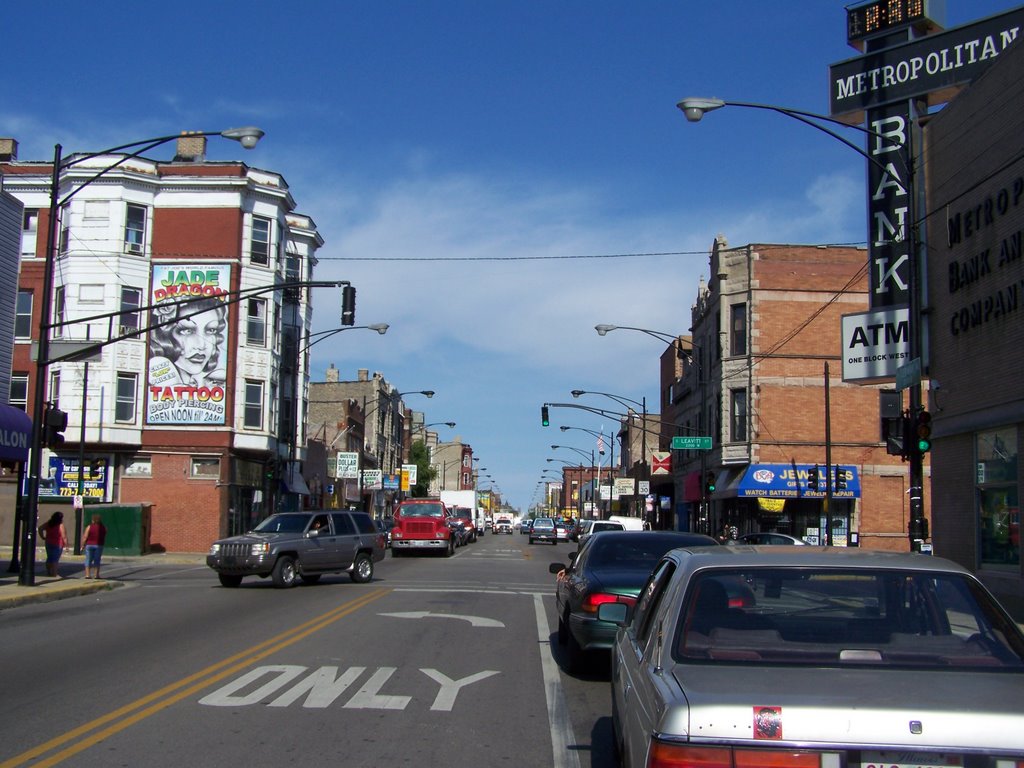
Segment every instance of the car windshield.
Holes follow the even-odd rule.
[[[412,504],[400,507],[399,514],[403,517],[435,517],[439,518],[444,516],[444,510],[441,504],[422,503],[424,504]]]
[[[690,583],[673,649],[676,660],[712,663],[863,665],[957,668],[974,670],[1009,669],[1024,673],[1024,638],[976,582],[959,574],[873,569],[754,568],[740,571],[713,568],[699,573]]]
[[[276,514],[269,517],[257,525],[253,532],[262,533],[298,533],[304,531],[310,520],[309,515],[280,514]]]

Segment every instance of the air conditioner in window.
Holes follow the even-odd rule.
[[[130,254],[141,255],[143,252],[143,246],[141,243],[131,242],[125,242],[125,252]]]

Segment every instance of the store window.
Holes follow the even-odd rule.
[[[1011,426],[978,433],[976,437],[976,465],[978,497],[980,556],[982,566],[1018,570],[1020,561],[1020,522],[1019,495],[1017,482],[1018,440],[1016,427]]]

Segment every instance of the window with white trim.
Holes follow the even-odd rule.
[[[215,480],[219,479],[220,463],[219,457],[197,457],[193,456],[190,462],[190,477],[196,479],[202,479]]]
[[[128,204],[126,208],[126,221],[124,235],[124,249],[125,253],[140,255],[144,254],[147,211],[146,206]]]
[[[33,292],[26,290],[19,290],[17,293],[16,304],[14,334],[15,339],[30,339],[32,335],[32,322]]]
[[[138,311],[142,304],[142,289],[122,285],[121,289],[119,322],[121,335],[140,330],[140,316]]]
[[[53,337],[63,337],[64,333],[63,323],[65,322],[66,312],[66,292],[64,286],[59,286],[55,289],[53,307],[53,321],[54,327],[52,333]]]
[[[250,298],[247,302],[247,345],[262,347],[266,345],[266,324],[267,300]]]
[[[270,261],[271,235],[272,231],[271,220],[266,218],[253,216],[250,252],[250,261],[254,264],[268,266]]]
[[[27,410],[28,382],[28,374],[15,373],[11,375],[10,385],[9,404],[22,410]]]
[[[261,429],[263,426],[263,394],[264,382],[248,380],[245,383],[245,395],[243,424],[245,428],[256,429]]]
[[[119,423],[134,423],[136,419],[136,402],[138,379],[138,374],[119,372],[117,375],[115,401],[115,421]]]

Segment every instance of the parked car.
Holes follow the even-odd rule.
[[[385,538],[385,547],[391,547],[391,532],[394,526],[394,519],[390,517],[384,518],[375,518],[374,523],[378,530]]]
[[[533,518],[523,518],[520,522],[520,534],[523,535],[528,534],[532,526],[533,522]]]
[[[278,513],[270,516],[248,533],[219,540],[212,544],[206,559],[207,565],[218,573],[220,583],[226,587],[238,587],[245,576],[271,577],[275,586],[285,588],[295,586],[299,580],[308,584],[316,583],[324,573],[348,572],[354,582],[360,583],[372,580],[375,563],[383,559],[385,554],[385,539],[367,513],[352,511],[318,511],[295,513]]]
[[[612,714],[614,737],[624,764],[633,766],[720,765],[771,765],[780,768],[840,766],[1020,766],[1024,754],[1024,634],[975,576],[957,564],[937,557],[842,548],[725,546],[673,550],[664,556],[644,586],[636,605],[601,605],[597,617],[621,622],[612,654]],[[751,591],[754,602],[733,608],[728,591],[739,583]]]
[[[578,542],[583,534],[587,533],[594,522],[594,520],[589,518],[578,520],[574,528],[570,532],[570,540]]]
[[[757,533],[750,533],[739,536],[735,543],[751,545],[807,545],[806,541],[789,535],[771,532],[759,532]]]
[[[553,518],[535,518],[529,534],[529,544],[533,544],[536,542],[549,542],[553,544],[557,544],[557,535]]]
[[[587,528],[587,530],[579,535],[578,540],[581,546],[592,536],[597,533],[607,531],[625,531],[626,529],[623,523],[617,521],[605,520],[593,520]]]
[[[569,532],[568,525],[563,521],[559,520],[555,522],[556,537],[557,541],[569,541]]]
[[[555,598],[558,621],[558,642],[567,649],[567,665],[570,671],[575,671],[584,664],[587,651],[611,648],[617,627],[614,623],[597,619],[597,607],[604,602],[621,602],[628,605],[633,604],[642,586],[660,558],[669,550],[678,547],[719,546],[714,538],[702,534],[670,531],[609,531],[590,537],[570,563],[552,563],[549,567],[550,572],[558,575]]]
[[[456,548],[467,545],[470,541],[470,533],[465,524],[464,520],[454,517],[449,517],[448,524],[453,534]]]
[[[473,512],[470,508],[456,506],[451,509],[453,518],[457,519],[462,521],[465,532],[464,541],[460,542],[463,544],[477,541],[477,532],[473,517]]]

